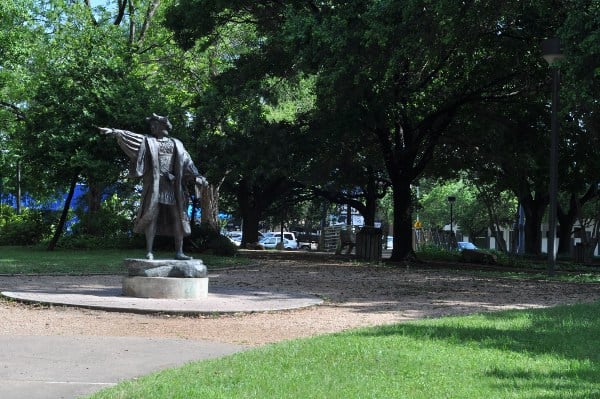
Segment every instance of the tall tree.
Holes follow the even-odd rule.
[[[522,23],[523,29],[519,35],[537,57],[522,72],[529,75],[524,81],[530,82],[519,95],[502,102],[474,104],[460,114],[456,130],[439,149],[436,159],[444,164],[438,170],[466,170],[501,190],[509,189],[517,195],[526,214],[525,233],[525,249],[528,254],[541,254],[542,226],[549,200],[548,184],[549,170],[551,75],[545,62],[541,60],[540,42],[543,37],[563,35],[564,61],[560,67],[562,74],[560,131],[559,136],[559,189],[561,193],[558,209],[560,240],[559,251],[569,252],[570,238],[578,207],[594,198],[598,180],[598,158],[590,152],[597,146],[600,135],[594,127],[594,115],[597,116],[598,102],[592,93],[598,89],[598,81],[592,77],[598,64],[598,47],[594,40],[598,34],[599,9],[597,3],[586,1],[571,1],[554,8],[551,16],[544,1],[524,3]]]
[[[23,126],[26,117],[24,107],[24,99],[29,90],[30,79],[25,65],[30,60],[32,48],[35,42],[35,30],[30,27],[31,19],[28,9],[33,5],[29,0],[8,0],[0,4],[0,201],[10,193],[17,197],[20,183],[25,187],[29,184],[26,174],[23,182],[17,182],[17,167],[20,163],[20,149],[15,137]],[[44,192],[39,184],[38,193]],[[35,188],[32,184],[29,188]]]
[[[72,2],[60,0],[49,0],[34,3],[25,9],[28,17],[26,28],[32,38],[29,42],[29,55],[22,58],[19,67],[26,72],[21,77],[27,84],[27,90],[20,90],[21,96],[16,96],[11,111],[18,105],[26,123],[19,133],[14,135],[15,144],[22,151],[25,174],[49,185],[54,192],[64,190],[79,181],[88,184],[87,211],[93,213],[99,210],[101,199],[107,187],[113,185],[127,165],[127,161],[114,145],[106,145],[106,139],[98,135],[95,125],[120,127],[143,133],[148,131],[143,119],[152,112],[168,115],[173,119],[178,137],[190,138],[189,107],[196,80],[189,67],[194,62],[170,41],[170,35],[159,22],[162,16],[161,2],[155,0],[106,2],[93,7],[91,2]]]
[[[463,170],[483,185],[494,186],[497,194],[509,189],[518,198],[526,213],[526,253],[539,254],[541,250],[541,223],[549,200],[547,188],[548,184],[547,145],[540,144],[546,142],[547,132],[546,113],[542,97],[521,95],[502,102],[479,104],[465,108],[457,117],[456,130],[445,138],[437,151],[433,168],[438,176],[455,176]]]
[[[336,1],[323,3],[301,2],[293,3],[183,0],[170,9],[168,22],[182,46],[188,45],[198,38],[208,39],[227,21],[244,21],[255,26],[262,40],[253,53],[265,75],[289,76],[299,71],[316,74],[317,79],[315,89],[320,117],[341,118],[354,127],[347,135],[358,141],[361,135],[370,135],[378,145],[379,155],[384,161],[393,191],[395,237],[392,260],[400,260],[412,256],[411,183],[418,177],[432,157],[434,148],[460,108],[465,104],[506,95],[514,91],[518,72],[530,52],[518,38],[519,16],[512,12],[515,5],[499,5],[495,2],[415,1]],[[238,79],[246,79],[242,69],[238,69]],[[265,68],[266,61],[271,61],[271,68]]]
[[[600,90],[600,20],[600,3],[595,0],[571,0],[556,33],[562,38],[565,55],[565,61],[561,66],[562,77],[561,82],[561,105],[563,116],[563,126],[567,124],[568,129],[561,128],[560,132],[564,144],[560,149],[562,153],[566,153],[566,160],[558,169],[569,174],[561,177],[566,184],[565,196],[569,199],[559,205],[557,216],[560,224],[560,252],[568,252],[574,223],[585,204],[598,199],[600,194],[599,188],[600,180],[600,160],[595,151],[600,145],[600,102],[597,95]]]
[[[157,12],[158,1],[142,2],[133,8],[134,2],[126,2],[132,7],[126,16],[113,16],[109,2],[93,8],[89,2],[70,2],[59,0],[32,2],[25,9],[26,22],[20,27],[27,33],[29,40],[22,36],[22,49],[27,49],[27,56],[22,56],[18,64],[20,81],[28,90],[18,90],[19,86],[11,82],[12,93],[16,93],[11,111],[26,122],[11,138],[20,152],[25,176],[35,176],[37,183],[29,187],[47,187],[56,193],[81,182],[88,184],[87,211],[93,213],[99,210],[102,196],[107,186],[113,185],[126,165],[126,161],[113,146],[107,146],[93,125],[117,126],[139,131],[146,130],[142,120],[152,111],[166,113],[182,96],[161,89],[167,85],[155,85],[158,79],[144,78],[156,76],[163,64],[155,61],[167,53],[163,48],[169,44],[167,35],[160,35],[160,25],[151,23]],[[67,200],[63,216],[70,205]],[[157,82],[164,83],[168,79],[164,77]],[[177,47],[170,44],[172,50],[179,51]],[[123,8],[119,6],[116,13],[121,13]],[[173,76],[163,72],[161,76]]]
[[[297,115],[310,107],[309,84],[302,78],[287,80],[274,76],[265,76],[265,71],[271,67],[271,63],[253,56],[252,51],[261,43],[256,31],[252,25],[228,23],[221,27],[211,40],[201,41],[195,46],[191,46],[188,51],[204,50],[208,60],[206,68],[209,72],[200,83],[201,88],[192,102],[194,109],[193,129],[198,138],[201,163],[207,165],[207,176],[209,181],[223,182],[221,189],[235,198],[243,220],[243,235],[242,244],[258,242],[258,223],[272,212],[277,212],[277,203],[291,202],[299,190],[296,180],[303,175],[305,154],[303,138],[306,130],[301,124],[289,123],[295,120]],[[241,70],[246,79],[240,80],[237,72]]]
[[[90,21],[88,7],[83,4],[68,4],[56,1],[41,4],[41,9],[33,10],[48,33],[42,36],[30,63],[32,76],[31,95],[27,100],[27,129],[18,137],[31,173],[37,179],[54,185],[54,189],[58,191],[84,181],[88,186],[88,212],[95,213],[100,209],[100,201],[104,188],[115,181],[125,164],[119,161],[116,149],[102,144],[102,140],[94,128],[95,124],[115,123],[114,119],[120,119],[122,123],[127,123],[133,115],[140,115],[141,104],[148,101],[134,101],[145,94],[142,86],[130,77],[130,65],[123,55],[128,53],[127,44],[122,41],[119,29],[111,25],[97,25]],[[57,229],[50,250],[62,231]],[[71,205],[67,200],[63,217],[67,215],[66,210]],[[121,100],[126,98],[133,103],[127,104]],[[93,235],[100,232],[88,231]],[[65,225],[63,219],[59,226]]]

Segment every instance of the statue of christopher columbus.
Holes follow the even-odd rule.
[[[131,160],[129,177],[142,178],[143,186],[141,202],[134,224],[134,232],[145,234],[146,239],[147,259],[152,260],[154,239],[156,235],[174,236],[175,246],[175,259],[182,260],[193,259],[183,253],[183,238],[191,233],[190,221],[187,212],[189,197],[186,186],[193,181],[196,186],[207,185],[206,179],[200,175],[190,156],[180,141],[169,136],[173,126],[168,118],[154,114],[146,119],[150,125],[151,135],[144,135],[124,130],[102,127],[98,128],[102,134],[114,135],[120,147]]]

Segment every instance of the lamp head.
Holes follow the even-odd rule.
[[[550,38],[542,41],[542,56],[548,63],[551,67],[556,61],[558,61],[564,57],[561,47],[561,42],[559,38]]]

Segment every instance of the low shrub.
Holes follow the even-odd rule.
[[[146,245],[143,236],[137,234],[132,236],[124,235],[119,236],[115,235],[108,237],[102,237],[85,234],[68,234],[62,236],[58,242],[57,247],[65,249],[127,249],[142,248]]]
[[[434,245],[422,245],[417,252],[418,257],[424,260],[441,261],[459,261],[459,252],[455,251],[450,251],[444,248]]]
[[[0,220],[0,245],[30,245],[37,244],[51,233],[51,227],[56,216],[54,212],[45,211],[33,209],[24,209],[21,214],[16,214],[12,208],[4,206],[2,209],[2,217]]]
[[[103,208],[93,213],[84,212],[80,209],[76,209],[77,222],[71,228],[72,234],[84,236],[88,235],[109,238],[116,237],[118,238],[128,233],[132,226],[132,221],[123,215],[113,213],[110,209]]]
[[[190,238],[191,250],[199,252],[211,252],[215,255],[222,256],[234,256],[237,252],[237,246],[226,237],[220,234],[220,232],[215,230],[209,226],[203,224],[199,225],[194,225],[192,228],[192,234]]]

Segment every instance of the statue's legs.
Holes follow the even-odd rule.
[[[193,258],[184,254],[183,249],[183,245],[184,233],[182,224],[180,222],[180,217],[177,211],[177,206],[169,206],[170,218],[173,222],[173,232],[176,255],[175,253],[175,259],[180,260],[189,260]]]
[[[145,229],[146,247],[147,250],[146,259],[153,260],[153,244],[156,233],[157,217],[155,217],[148,225]]]

